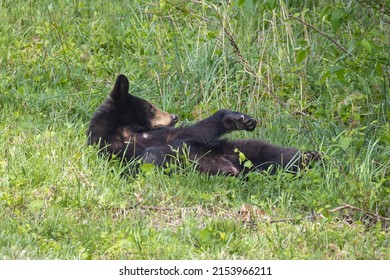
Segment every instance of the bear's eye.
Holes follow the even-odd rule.
[[[147,109],[149,112],[153,112],[154,111],[154,107],[152,105],[148,105],[147,108]]]

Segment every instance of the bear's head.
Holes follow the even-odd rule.
[[[113,120],[116,119],[118,123],[123,126],[128,126],[133,128],[135,132],[147,131],[155,128],[173,126],[178,121],[178,117],[176,115],[172,115],[159,109],[152,103],[142,98],[129,94],[129,82],[126,76],[122,75],[119,75],[116,80],[114,87],[109,97]]]
[[[114,87],[106,101],[98,108],[90,122],[88,130],[88,143],[93,144],[99,143],[102,139],[101,145],[108,143],[112,139],[123,139],[123,141],[127,141],[131,134],[146,132],[156,128],[173,126],[178,120],[177,116],[160,110],[154,105],[148,101],[139,97],[129,94],[129,82],[126,76],[120,74],[116,80]]]

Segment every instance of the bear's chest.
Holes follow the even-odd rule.
[[[118,133],[120,136],[120,138],[122,138],[124,142],[131,142],[133,138],[134,140],[135,134],[135,133],[131,131],[131,129],[127,127],[122,127]]]
[[[151,145],[152,138],[152,134],[147,132],[141,133],[137,133],[133,132],[130,128],[126,127],[124,127],[120,129],[119,134],[122,141],[123,139],[124,144],[135,144],[138,146],[143,146],[147,147],[147,146]]]

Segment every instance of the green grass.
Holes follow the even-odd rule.
[[[0,1],[0,151],[0,259],[389,259],[390,178],[389,71],[389,6],[377,10],[373,1],[302,1],[236,1],[228,7],[225,1],[192,2],[175,0],[164,1],[141,0],[128,2],[118,1]],[[261,120],[261,124],[253,133],[235,132],[229,137],[262,139],[278,144],[320,150],[326,162],[296,176],[281,171],[277,175],[251,174],[248,179],[199,175],[190,164],[169,175],[162,170],[146,167],[138,176],[126,176],[128,168],[118,161],[108,161],[97,155],[97,148],[86,146],[86,128],[95,108],[106,98],[118,73],[125,73],[130,79],[132,92],[150,100],[165,110],[179,115],[182,125],[198,120],[221,108],[240,110]],[[355,206],[334,211],[345,204]]]

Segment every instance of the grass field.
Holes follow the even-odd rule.
[[[390,44],[390,6],[384,1],[337,0],[301,1],[274,0],[260,1],[243,0],[231,1],[137,0],[131,1],[4,1],[0,1],[0,180],[0,259],[390,259],[390,123]],[[295,176],[282,171],[275,175],[251,174],[249,179],[199,175],[192,165],[183,166],[170,175],[159,169],[147,166],[136,176],[126,176],[129,167],[117,160],[108,161],[97,155],[97,149],[86,145],[86,129],[94,110],[107,96],[118,73],[129,76],[132,93],[150,100],[163,109],[179,116],[181,125],[194,122],[222,108],[242,111],[261,120],[261,124],[253,133],[235,132],[228,137],[259,138],[278,144],[322,151],[324,163]]]

